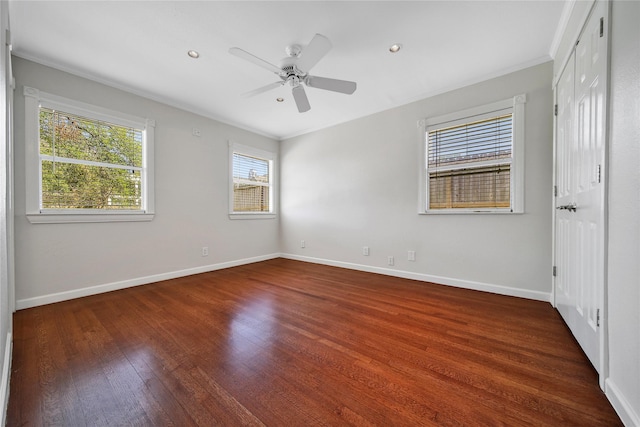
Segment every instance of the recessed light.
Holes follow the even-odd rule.
[[[392,53],[397,53],[400,49],[401,51],[402,46],[401,44],[394,44],[389,47],[389,51]]]
[[[280,97],[276,98],[276,101],[279,102],[279,103],[284,101],[284,98]]]
[[[200,54],[197,51],[193,50],[189,50],[187,53],[189,57],[196,59],[199,58]]]

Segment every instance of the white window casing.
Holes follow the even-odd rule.
[[[276,191],[275,187],[276,177],[276,153],[229,141],[229,202],[229,219],[272,219],[276,217]],[[254,196],[250,196],[248,201],[243,202],[239,201],[239,191],[252,191],[259,195],[263,200],[257,200]],[[250,162],[254,164],[256,168],[249,166]],[[243,187],[242,189],[236,187]]]
[[[25,98],[25,157],[26,213],[28,220],[32,223],[116,222],[125,221],[152,221],[155,212],[154,193],[154,133],[155,121],[137,117],[68,99],[63,97],[43,92],[37,89],[25,86],[23,91]],[[67,164],[78,164],[90,166],[130,169],[140,173],[141,199],[141,209],[124,210],[90,209],[45,209],[42,204],[42,162],[51,160],[62,160]],[[41,108],[59,111],[98,121],[142,131],[142,167],[121,166],[86,160],[54,157],[40,153],[40,124],[39,117]]]
[[[418,122],[418,128],[420,132],[420,161],[419,214],[455,214],[494,213],[524,213],[524,130],[526,94],[521,94],[509,99],[436,117],[427,118]],[[437,205],[438,196],[430,194],[432,178],[446,178],[447,174],[453,178],[467,172],[478,175],[481,171],[487,173],[495,172],[498,177],[501,169],[508,170],[508,200],[499,206],[472,206],[473,202],[460,203],[460,207]],[[502,133],[503,141],[494,143],[504,148],[509,136],[511,155],[489,156],[477,155],[475,159],[469,160],[468,152],[464,161],[456,161],[455,156],[457,149],[453,143],[448,145],[447,140],[455,131],[464,129],[477,130],[485,123],[490,123],[497,129],[501,126],[507,130],[511,127],[510,135]],[[442,135],[444,142],[437,142],[437,152],[433,148],[429,153],[429,134],[434,139]],[[483,153],[479,136],[475,142],[478,148],[478,152]],[[432,196],[434,203],[429,202]]]

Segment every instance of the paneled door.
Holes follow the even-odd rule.
[[[556,86],[557,115],[556,122],[556,166],[555,264],[555,302],[558,310],[600,376],[603,387],[604,339],[605,242],[605,164],[607,33],[605,25],[606,2],[597,3],[565,68]]]

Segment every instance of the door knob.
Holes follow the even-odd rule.
[[[577,206],[575,202],[567,205],[563,205],[556,207],[556,209],[561,210],[568,210],[571,212],[576,212],[577,208]]]

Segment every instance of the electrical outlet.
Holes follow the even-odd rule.
[[[369,248],[368,246],[364,246],[362,249],[362,254],[365,256],[369,256]]]
[[[305,248],[306,247],[306,243],[305,240],[301,240],[300,242],[300,246],[301,248]]]
[[[209,254],[209,248],[207,247],[202,247],[202,252],[201,252],[203,257],[208,256]]]
[[[388,264],[389,266],[393,266],[394,264],[394,258],[393,256],[389,256],[388,259]]]
[[[415,251],[410,250],[409,252],[408,250],[408,261],[414,261],[417,259],[415,258],[416,254]]]

